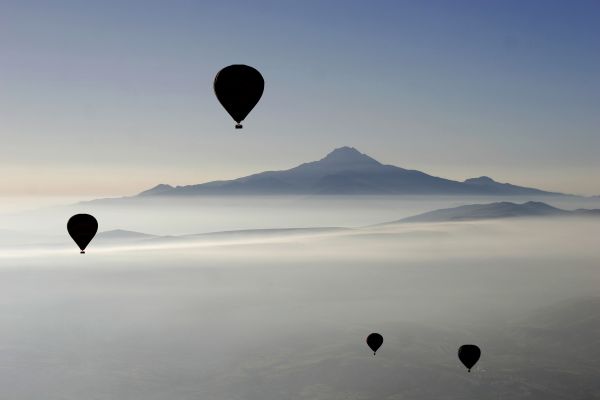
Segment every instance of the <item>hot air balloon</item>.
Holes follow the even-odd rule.
[[[380,348],[383,342],[383,338],[381,334],[377,333],[372,333],[367,337],[366,341],[369,347],[373,350],[375,356],[377,350]]]
[[[80,254],[85,254],[85,249],[97,232],[98,228],[98,222],[92,215],[86,214],[76,214],[70,218],[67,224],[67,229],[69,234],[81,250]]]
[[[471,368],[476,364],[479,359],[481,355],[481,351],[479,347],[475,345],[471,344],[466,344],[461,346],[458,350],[458,356],[460,360],[465,366],[470,373]]]
[[[214,90],[217,98],[221,104],[236,122],[235,129],[242,129],[241,123],[260,100],[264,90],[264,80],[259,71],[252,67],[245,65],[231,65],[224,68],[217,73],[214,82]]]

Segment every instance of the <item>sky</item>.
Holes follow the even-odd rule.
[[[159,183],[186,184],[232,178],[264,170],[283,169],[320,158],[338,146],[352,146],[382,162],[454,179],[486,175],[500,181],[580,194],[600,194],[600,1],[460,1],[153,1],[9,1],[0,1],[0,196],[129,196]],[[262,100],[245,121],[241,134],[213,95],[213,76],[224,66],[241,63],[254,66],[265,76],[266,86]]]

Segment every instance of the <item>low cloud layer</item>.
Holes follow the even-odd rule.
[[[82,256],[71,242],[61,239],[43,249],[39,245],[9,246],[15,254],[2,253],[0,273],[0,341],[3,345],[0,380],[6,398],[82,399],[224,399],[320,399],[443,398],[588,399],[599,390],[597,379],[600,356],[596,351],[600,322],[597,318],[600,256],[594,246],[600,233],[598,221],[572,218],[545,220],[516,220],[428,224],[410,224],[342,230],[252,231],[173,238],[98,238]],[[470,375],[455,356],[459,344],[476,343],[483,349],[483,357]],[[363,341],[372,331],[383,333],[385,342],[375,358]]]

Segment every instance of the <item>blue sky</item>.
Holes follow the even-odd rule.
[[[600,194],[600,23],[600,3],[596,1],[183,1],[22,1],[0,2],[0,165],[5,175],[0,194],[126,195],[159,183],[186,184],[235,177],[262,170],[285,168],[320,157],[335,147],[351,145],[381,161],[455,179],[489,174],[498,180],[584,194]],[[233,63],[251,64],[262,72],[266,81],[265,96],[246,121],[241,135],[212,93],[212,79],[219,69]]]

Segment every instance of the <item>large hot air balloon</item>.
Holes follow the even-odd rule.
[[[475,345],[471,344],[466,344],[461,346],[458,350],[458,356],[460,360],[465,366],[470,373],[471,368],[476,364],[479,359],[481,355],[481,351],[479,347]]]
[[[377,333],[372,333],[367,337],[366,341],[369,347],[373,350],[375,356],[377,350],[380,348],[383,342],[383,338],[381,334]]]
[[[245,65],[230,65],[218,72],[214,81],[214,90],[218,100],[236,122],[235,129],[242,129],[241,123],[260,100],[264,90],[264,80],[259,71],[252,67]]]
[[[76,214],[70,218],[67,224],[67,229],[69,234],[81,250],[80,254],[85,254],[85,249],[97,232],[98,228],[98,222],[92,215],[86,214]]]

